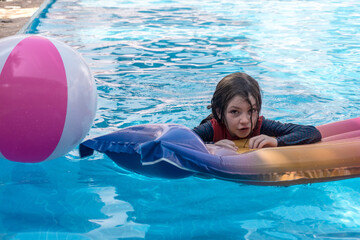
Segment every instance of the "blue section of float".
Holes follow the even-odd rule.
[[[80,146],[80,156],[85,157],[93,154],[93,150],[106,154],[117,164],[123,168],[146,176],[174,179],[187,177],[199,173],[208,173],[210,162],[219,162],[219,156],[210,154],[201,139],[191,130],[181,125],[169,124],[148,124],[135,126],[123,129],[113,133],[85,141]],[[205,159],[207,164],[203,164]]]

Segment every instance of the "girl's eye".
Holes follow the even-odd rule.
[[[249,112],[253,114],[253,113],[257,113],[257,109],[253,109],[255,108],[249,110]]]
[[[230,113],[234,115],[238,114],[239,112],[236,110],[231,110]]]

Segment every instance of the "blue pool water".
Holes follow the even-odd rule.
[[[317,125],[360,116],[360,90],[360,3],[349,0],[236,1],[230,0],[146,0],[142,1],[120,0],[58,0],[50,2],[24,32],[58,38],[82,54],[93,71],[99,94],[97,116],[88,137],[94,137],[128,126],[147,123],[177,123],[192,128],[209,113],[206,108],[217,83],[223,76],[236,71],[244,71],[259,81],[263,91],[264,102],[262,114],[271,119],[297,123]],[[178,180],[151,179],[121,170],[108,158],[100,154],[80,160],[76,149],[62,158],[38,164],[25,164],[2,161],[0,173],[0,238],[5,239],[312,239],[360,239],[360,179],[286,187],[262,187],[208,179],[189,178]]]

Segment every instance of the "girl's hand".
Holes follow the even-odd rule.
[[[251,149],[267,147],[277,147],[278,145],[277,139],[266,135],[260,135],[258,136],[257,136],[250,138],[249,143],[249,148]]]
[[[238,148],[233,141],[227,139],[223,139],[215,143],[216,146],[219,146],[228,148],[234,151],[237,151],[238,149]]]

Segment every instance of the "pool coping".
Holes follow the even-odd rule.
[[[47,12],[46,10],[44,13],[44,10],[48,8],[57,1],[55,0],[44,0],[37,10],[30,18],[27,22],[16,34],[16,35],[25,34],[31,29],[36,28],[36,27],[39,23],[39,18],[40,18],[42,14],[46,14]]]

